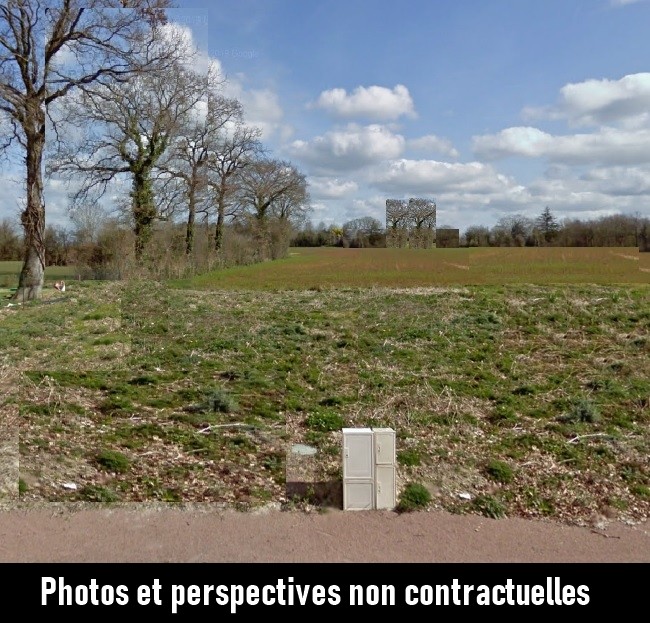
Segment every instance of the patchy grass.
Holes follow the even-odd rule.
[[[598,513],[632,522],[647,518],[650,510],[650,339],[649,288],[644,284],[528,284],[349,287],[207,290],[170,289],[161,284],[80,284],[57,303],[0,309],[0,354],[7,379],[2,409],[13,414],[20,452],[20,474],[16,468],[15,489],[22,501],[167,502],[210,502],[241,509],[270,503],[287,504],[285,469],[288,446],[304,442],[318,449],[310,464],[310,484],[340,483],[341,426],[394,427],[398,436],[397,484],[400,495],[408,482],[422,483],[431,494],[429,506],[453,512],[548,518],[585,525]],[[106,450],[128,458],[128,470],[106,469],[96,458]]]

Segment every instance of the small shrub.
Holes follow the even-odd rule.
[[[581,398],[575,401],[574,401],[568,413],[564,416],[563,420],[571,422],[576,422],[597,423],[600,419],[600,414],[596,406],[591,401]]]
[[[122,473],[127,471],[130,466],[130,461],[125,455],[117,451],[109,450],[104,450],[96,458],[97,462],[101,467],[110,472]]]
[[[19,480],[18,486],[19,494],[23,494],[27,492],[28,488],[29,488],[26,482],[21,477]]]
[[[431,500],[431,494],[425,486],[419,483],[408,483],[401,493],[398,505],[397,504],[396,510],[401,513],[406,512],[410,512],[423,509],[427,507]]]
[[[514,472],[511,466],[502,461],[496,460],[491,460],[485,467],[485,472],[489,477],[498,482],[504,483],[508,483],[512,481],[514,477]]]

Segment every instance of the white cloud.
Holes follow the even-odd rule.
[[[383,190],[401,195],[411,195],[415,193],[436,196],[445,191],[459,191],[465,193],[486,193],[503,192],[516,186],[512,180],[494,170],[491,166],[479,162],[461,163],[451,163],[432,160],[415,160],[401,159],[388,162],[374,169],[369,177],[370,183]]]
[[[337,178],[319,177],[310,177],[309,182],[309,190],[312,198],[321,199],[341,198],[350,195],[358,190],[358,184],[351,180],[341,180]]]
[[[650,130],[631,131],[605,127],[594,133],[555,136],[532,127],[511,127],[493,135],[473,136],[473,149],[477,157],[492,160],[511,156],[544,157],[553,162],[572,164],[626,165],[646,163],[650,162]]]
[[[409,139],[407,142],[407,146],[411,149],[419,151],[440,153],[441,154],[455,159],[459,157],[459,152],[454,148],[452,143],[447,139],[441,138],[435,135],[427,135],[414,139]]]
[[[522,113],[524,119],[548,118],[553,119],[567,119],[571,124],[579,126],[609,124],[619,124],[625,127],[650,127],[650,72],[627,75],[618,80],[601,79],[601,80],[592,79],[577,83],[569,83],[560,89],[560,102],[555,106],[539,108],[525,108]]]
[[[593,190],[613,196],[635,196],[650,195],[650,165],[640,167],[611,167],[591,168],[579,178],[581,183]]]
[[[644,2],[648,0],[610,0],[610,6],[615,7],[621,7],[641,2]]]
[[[347,118],[365,118],[378,121],[383,120],[394,120],[402,116],[415,117],[414,103],[406,86],[397,84],[393,89],[380,86],[358,87],[349,94],[342,88],[336,88],[322,92],[313,107],[321,108],[338,117]]]
[[[398,157],[404,149],[405,143],[404,137],[394,133],[383,125],[358,126],[353,123],[344,128],[330,131],[309,141],[297,140],[290,145],[289,150],[292,157],[298,158],[311,165],[319,172],[357,170],[374,163],[384,160]]]
[[[235,77],[229,79],[224,86],[224,93],[229,97],[237,99],[242,104],[246,123],[260,129],[264,140],[269,140],[276,137],[282,142],[288,141],[293,132],[293,128],[288,124],[284,122],[284,112],[277,93],[271,89],[249,89],[245,88],[246,77],[238,73]]]

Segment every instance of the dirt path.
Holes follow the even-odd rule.
[[[273,510],[257,513],[245,513],[171,509],[102,509],[62,512],[42,509],[0,511],[0,562],[370,562],[650,562],[650,527],[647,523],[633,526],[612,523],[598,528],[569,527],[553,523],[519,519],[494,520],[476,516],[461,516],[438,512],[399,514],[392,512],[347,512],[334,510],[320,514]]]

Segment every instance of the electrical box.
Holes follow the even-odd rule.
[[[343,509],[348,510],[393,509],[396,504],[396,480],[395,476],[396,454],[395,431],[389,428],[343,428]]]

